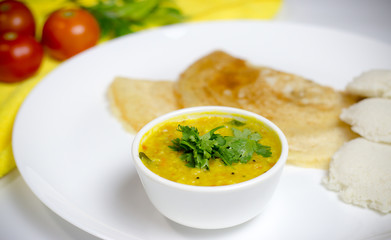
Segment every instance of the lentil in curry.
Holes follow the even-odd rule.
[[[184,184],[202,186],[217,186],[233,184],[245,181],[256,177],[267,171],[276,163],[280,156],[281,152],[281,144],[277,134],[265,124],[254,118],[238,115],[231,116],[214,112],[200,116],[183,116],[168,120],[156,126],[147,132],[143,138],[140,145],[139,152],[146,156],[142,160],[145,166],[158,175],[169,180]],[[180,159],[181,153],[170,148],[174,139],[181,137],[181,132],[177,131],[178,125],[183,125],[192,126],[198,129],[200,136],[205,134],[217,127],[224,126],[216,131],[216,133],[225,136],[233,136],[232,128],[236,128],[240,130],[248,129],[261,135],[260,144],[270,146],[271,157],[263,157],[257,154],[253,154],[252,158],[246,163],[236,162],[231,165],[226,164],[218,158],[210,159],[208,169],[198,168],[192,168],[186,165],[186,162]]]

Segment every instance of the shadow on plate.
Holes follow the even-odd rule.
[[[239,233],[242,229],[250,227],[254,221],[252,220],[234,227],[222,229],[197,229],[181,225],[168,219],[158,212],[149,200],[145,192],[141,182],[135,170],[133,175],[129,173],[117,190],[118,196],[117,208],[122,210],[121,214],[126,218],[127,225],[132,227],[132,233],[136,236],[142,238],[150,238],[159,237],[160,239],[173,238],[180,238],[184,237],[189,238],[201,238],[205,237],[210,238],[217,238],[227,236],[232,236],[234,232]],[[146,229],[153,229],[153,231],[146,231]]]

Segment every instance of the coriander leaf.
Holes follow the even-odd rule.
[[[233,134],[235,137],[247,139],[248,138],[252,140],[257,141],[261,139],[260,135],[257,133],[252,133],[251,130],[247,129],[247,128],[242,131],[238,130],[240,129],[232,128]]]
[[[245,124],[245,123],[235,119],[232,120],[228,123],[231,124],[231,125],[239,127],[240,126],[244,126]]]
[[[181,149],[180,143],[180,139],[179,138],[175,138],[177,139],[174,139],[171,141],[173,145],[170,145],[169,148],[173,149],[175,151],[180,151]]]
[[[183,132],[182,133],[183,135],[182,140],[187,141],[195,142],[199,141],[199,134],[198,129],[194,127],[184,126],[178,125],[178,127],[177,131]]]
[[[196,156],[195,161],[195,167],[202,169],[202,168],[209,169],[209,158],[211,158],[200,153],[195,153],[197,154],[193,154]]]
[[[263,138],[261,136],[259,133],[252,133],[249,137],[250,140],[253,140],[257,142],[258,141]]]
[[[264,157],[271,157],[272,155],[271,148],[270,146],[266,146],[259,143],[258,142],[255,150],[255,152],[259,155],[260,155]]]
[[[224,163],[229,165],[235,162],[247,163],[252,157],[254,153],[260,154],[265,157],[271,155],[270,146],[268,150],[264,145],[259,144],[257,141],[261,139],[260,134],[255,132],[253,133],[248,129],[244,129],[241,131],[235,128],[232,128],[233,136],[225,136],[226,144],[218,149],[219,154]]]
[[[219,129],[223,128],[225,126],[220,126],[218,127],[217,127],[209,131],[209,132],[202,136],[203,139],[212,139],[212,137],[215,137],[219,135],[220,134],[217,134],[213,133]]]
[[[193,168],[195,167],[195,163],[194,158],[192,153],[183,153],[180,157],[180,159],[184,161],[188,167],[192,167]]]
[[[220,126],[213,129],[201,136],[199,136],[198,128],[178,125],[177,131],[182,132],[182,137],[172,140],[172,145],[168,146],[175,151],[182,152],[180,159],[186,162],[186,166],[209,169],[209,160],[215,158],[219,158],[227,165],[231,165],[236,162],[247,163],[252,157],[254,153],[267,157],[271,157],[271,147],[263,145],[257,142],[262,138],[260,134],[247,129],[240,130],[232,127],[233,136],[224,136],[214,133],[219,129],[223,128],[225,126]]]
[[[141,160],[146,162],[149,163],[153,161],[143,152],[139,152],[139,156]]]
[[[227,143],[218,150],[224,163],[231,165],[232,163],[239,162],[247,162],[251,158],[254,151],[252,149],[249,145],[247,139],[243,139],[236,137],[227,136],[226,138],[225,136],[226,142]]]
[[[231,162],[232,156],[228,155],[230,154],[230,152],[226,152],[221,149],[218,149],[215,153],[214,151],[214,156],[221,159],[225,165],[230,165],[233,163]]]
[[[220,135],[216,134],[213,138],[217,144],[217,146],[222,146],[226,144],[226,141],[224,137]]]
[[[209,159],[213,158],[213,153],[214,149],[220,144],[224,144],[225,142],[219,134],[215,134],[215,131],[225,126],[220,126],[213,129],[204,135],[199,137],[198,129],[194,127],[178,125],[177,131],[182,132],[182,138],[178,138],[174,139],[169,147],[175,151],[181,151],[182,153],[180,159],[186,162],[188,166],[209,169]]]
[[[204,152],[204,156],[209,159],[210,158],[212,157],[211,153],[212,153],[214,147],[215,147],[220,144],[219,143],[219,142],[215,140],[221,136],[221,135],[213,133],[219,129],[223,128],[225,126],[220,126],[213,129],[204,135],[200,137],[199,146],[199,148],[203,150]]]

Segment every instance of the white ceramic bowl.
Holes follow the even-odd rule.
[[[277,186],[288,155],[288,144],[286,138],[280,129],[273,123],[261,116],[244,110],[227,107],[206,106],[208,107],[196,107],[183,109],[172,112],[157,118],[146,125],[137,133],[133,142],[132,149],[132,154],[137,171],[146,192],[151,202],[158,210],[162,214],[173,221],[186,226],[205,229],[216,229],[230,227],[240,224],[249,220],[261,213],[271,198]],[[235,184],[222,186],[195,186],[183,184],[171,181],[161,177],[154,173],[145,166],[139,157],[139,145],[143,135],[157,124],[177,116],[214,111],[230,114],[238,114],[253,117],[264,123],[276,132],[281,142],[282,148],[280,157],[275,165],[265,173],[257,177],[247,181]]]

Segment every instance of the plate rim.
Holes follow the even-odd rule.
[[[16,116],[12,130],[12,146],[18,146],[12,149],[15,157],[15,161],[20,174],[27,185],[37,198],[54,213],[80,229],[100,238],[109,239],[114,239],[114,238],[106,236],[104,232],[100,231],[99,225],[106,225],[98,221],[94,221],[98,226],[95,227],[88,223],[75,221],[72,217],[75,214],[70,214],[58,208],[54,202],[50,200],[50,197],[44,196],[44,193],[38,190],[36,186],[30,181],[28,179],[26,172],[27,171],[21,159],[17,157],[15,151],[20,150],[17,141],[20,136],[18,128],[21,123],[21,115],[29,102],[39,90],[41,86],[51,79],[54,74],[62,69],[67,67],[70,62],[76,61],[92,51],[97,51],[109,44],[111,45],[115,44],[119,41],[126,41],[129,39],[153,32],[161,33],[168,30],[179,28],[192,28],[193,26],[200,27],[206,25],[235,24],[255,24],[275,26],[300,28],[308,30],[315,29],[321,31],[325,31],[332,34],[342,35],[371,42],[378,45],[391,49],[391,45],[367,36],[362,35],[333,28],[308,24],[297,23],[277,21],[249,20],[219,20],[215,21],[209,21],[182,23],[145,30],[121,37],[108,41],[93,48],[89,49],[82,53],[77,55],[62,63],[44,77],[30,92],[23,102],[18,111]],[[115,239],[127,239],[130,237],[133,239],[140,239],[135,236],[130,236],[108,226],[105,226],[108,228],[119,234],[115,236]],[[83,211],[75,206],[72,206],[74,210],[82,214],[86,215]],[[91,220],[92,219],[87,216],[87,219]]]

